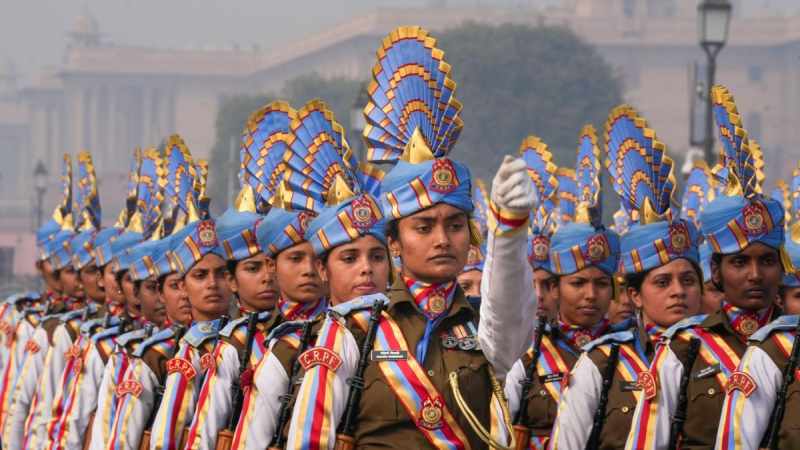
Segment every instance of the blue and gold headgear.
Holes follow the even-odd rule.
[[[551,236],[555,229],[555,220],[551,220],[556,206],[558,183],[556,173],[558,168],[552,161],[552,155],[547,145],[538,136],[530,135],[523,140],[518,151],[519,155],[525,162],[528,174],[531,180],[532,186],[540,202],[538,209],[532,212],[530,233],[528,243],[528,258],[531,265],[534,269],[543,268],[549,271],[549,256]]]
[[[606,165],[615,190],[624,208],[631,213],[632,223],[626,234],[621,237],[621,253],[619,271],[623,274],[639,273],[664,265],[676,259],[682,258],[699,263],[698,246],[699,233],[692,222],[675,217],[678,213],[671,208],[675,187],[674,162],[666,153],[666,146],[658,140],[654,131],[648,127],[646,120],[627,104],[612,109],[606,124],[606,146],[607,158]]]
[[[562,168],[557,172],[558,182],[558,211],[560,223],[552,238],[549,260],[549,272],[559,275],[568,275],[594,265],[612,277],[616,272],[619,255],[619,239],[617,234],[607,229],[602,225],[599,198],[600,185],[599,180],[600,167],[599,152],[593,127],[585,126],[581,132],[580,144],[577,151],[576,170]]]
[[[217,220],[216,225],[221,245],[225,252],[225,256],[228,261],[239,261],[253,256],[261,252],[256,239],[256,226],[262,216],[257,214],[256,193],[253,187],[259,185],[259,172],[263,167],[264,159],[258,155],[253,134],[264,134],[268,126],[280,139],[282,133],[282,144],[287,139],[286,130],[288,126],[289,116],[288,104],[284,109],[285,102],[276,102],[256,111],[249,119],[242,133],[242,144],[240,150],[240,168],[239,173],[240,191],[232,207],[225,211]],[[252,151],[256,158],[251,157]]]
[[[200,220],[198,210],[200,192],[194,189],[199,175],[189,150],[180,136],[176,134],[171,136],[166,140],[163,158],[158,158],[156,166],[155,200],[162,199],[157,209],[160,216],[159,222],[149,240],[132,248],[129,255],[131,276],[134,281],[143,280],[150,277],[158,277],[177,271],[177,263],[173,264],[173,251],[180,247],[185,237],[193,232],[192,224]]]
[[[296,112],[291,122],[289,149],[285,182],[284,201],[293,209],[312,211],[318,215],[308,223],[303,237],[313,246],[316,255],[321,255],[335,247],[352,241],[360,237],[370,235],[385,244],[384,219],[377,197],[383,173],[376,168],[366,164],[360,167],[345,138],[345,131],[335,119],[332,112],[322,100],[312,100]]]
[[[113,257],[117,262],[116,270],[119,271],[131,269],[147,252],[146,250],[152,246],[152,241],[158,241],[164,234],[164,221],[161,215],[164,198],[164,190],[167,183],[167,171],[165,162],[158,149],[152,148],[143,151],[137,179],[135,211],[130,220],[126,231],[111,244]],[[116,243],[126,236],[125,242],[129,244]]]
[[[292,155],[289,145],[291,138],[291,123],[296,117],[296,111],[285,101],[275,101],[261,108],[252,114],[248,120],[242,135],[242,142],[240,180],[243,186],[250,185],[255,196],[255,211],[266,216],[254,224],[254,234],[257,247],[253,247],[251,241],[234,236],[241,254],[248,254],[257,249],[274,258],[279,252],[304,241],[304,234],[310,220],[314,215],[314,211],[305,209],[291,210],[293,192],[287,186],[285,179],[290,169],[287,161]],[[230,253],[236,253],[232,247]],[[298,191],[297,198],[302,195]]]
[[[457,85],[450,77],[450,65],[444,61],[444,52],[436,47],[436,41],[422,27],[398,27],[386,37],[377,53],[377,61],[373,69],[373,78],[368,88],[369,101],[363,111],[367,122],[363,133],[368,149],[368,159],[373,162],[396,163],[381,184],[383,213],[387,220],[397,220],[440,203],[448,204],[468,213],[473,211],[471,176],[465,165],[447,157],[454,145],[463,127],[463,122],[459,115],[462,107],[453,94]],[[477,243],[477,230],[473,230]]]
[[[62,248],[63,241],[70,233],[74,233],[72,172],[71,157],[67,154],[63,154],[62,174],[61,178],[63,195],[61,203],[54,210],[51,219],[39,228],[36,233],[37,246],[39,250],[39,259],[44,260],[50,258],[58,250]],[[58,239],[58,243],[51,242]]]
[[[136,148],[131,161],[125,206],[121,211],[113,227],[100,231],[95,239],[94,250],[95,263],[98,267],[102,267],[112,262],[114,256],[118,256],[128,248],[142,240],[142,232],[141,215],[137,213],[138,193],[138,179],[142,161],[142,155],[140,150]]]
[[[95,171],[90,153],[84,151],[78,154],[78,169],[77,196],[78,213],[76,223],[78,234],[69,242],[72,250],[72,263],[75,269],[79,270],[93,261],[95,240],[99,232],[102,220],[102,215]]]
[[[701,215],[701,225],[704,236],[710,243],[713,253],[726,254],[738,253],[751,244],[759,242],[782,252],[784,266],[790,267],[788,259],[782,249],[785,237],[784,230],[784,211],[780,202],[760,195],[761,189],[760,183],[763,178],[759,176],[759,150],[754,153],[732,96],[724,86],[714,86],[711,91],[714,115],[719,130],[722,147],[718,175],[723,193],[709,203]]]
[[[783,184],[786,188],[784,197],[788,205],[787,210],[787,214],[790,218],[791,224],[788,228],[788,238],[785,244],[785,251],[792,264],[791,268],[787,268],[783,281],[784,287],[800,287],[800,162],[797,167],[793,170],[790,185]]]

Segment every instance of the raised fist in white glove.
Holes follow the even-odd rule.
[[[527,168],[524,160],[506,154],[495,176],[492,185],[491,198],[494,203],[501,208],[521,213],[533,211],[538,205],[539,201],[536,193],[532,186],[531,180],[527,172]]]

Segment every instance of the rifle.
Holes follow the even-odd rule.
[[[249,315],[247,324],[246,345],[244,350],[239,356],[239,376],[232,383],[232,407],[227,428],[219,432],[216,445],[216,450],[229,450],[232,444],[234,432],[239,420],[244,397],[241,382],[241,378],[248,368],[258,321],[258,312],[254,312]]]
[[[309,320],[304,323],[301,333],[302,333],[301,343],[297,355],[290,369],[288,392],[280,397],[281,404],[279,410],[278,419],[268,450],[282,450],[286,445],[283,429],[290,419],[291,411],[291,401],[294,397],[293,392],[293,386],[296,381],[295,378],[300,369],[299,357],[308,347],[311,335],[311,329],[313,322]]]
[[[530,445],[530,436],[531,432],[530,428],[526,425],[528,421],[528,398],[536,372],[538,362],[541,352],[541,346],[543,335],[545,334],[547,322],[544,315],[539,315],[537,326],[535,333],[533,351],[531,363],[526,367],[525,378],[520,383],[522,386],[519,408],[514,418],[513,425],[513,431],[515,435],[516,450],[527,450]]]
[[[355,442],[354,438],[357,415],[362,394],[365,387],[364,373],[370,361],[373,346],[375,337],[382,313],[386,305],[380,300],[376,300],[373,305],[366,336],[360,350],[360,358],[355,373],[348,381],[350,387],[343,416],[337,432],[334,450],[353,450]]]
[[[667,448],[669,450],[678,450],[684,424],[687,418],[686,412],[688,404],[688,396],[687,392],[689,383],[691,379],[691,370],[698,355],[701,343],[698,338],[691,338],[689,345],[689,349],[687,355],[687,361],[680,381],[678,401],[675,412],[673,416],[670,430],[669,441]]]
[[[162,381],[162,383],[156,387],[154,400],[152,409],[149,417],[139,446],[139,450],[149,450],[150,446],[150,440],[152,427],[164,394],[165,387]],[[175,339],[175,345],[172,350],[172,352],[167,359],[174,357],[178,349],[180,341],[188,329],[182,325],[176,325],[174,337]]]
[[[786,407],[786,399],[790,385],[792,384],[795,378],[794,374],[797,368],[800,358],[800,318],[794,330],[795,335],[789,359],[782,373],[783,378],[780,390],[778,392],[777,402],[773,410],[770,420],[770,424],[765,439],[766,445],[761,446],[771,450],[778,450],[779,434]]]
[[[613,383],[614,376],[618,362],[620,345],[615,343],[611,347],[607,363],[606,369],[603,375],[602,389],[599,403],[594,415],[593,426],[586,446],[586,450],[596,450],[600,448],[600,439],[606,417],[606,411],[608,400],[608,395]]]

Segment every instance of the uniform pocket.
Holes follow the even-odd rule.
[[[379,420],[397,420],[403,412],[395,394],[381,376],[375,376],[367,380],[361,402],[361,415],[367,418]]]

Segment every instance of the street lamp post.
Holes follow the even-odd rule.
[[[35,213],[36,221],[36,231],[40,228],[42,224],[43,198],[46,191],[48,172],[45,166],[41,160],[38,160],[33,173],[33,178],[36,197],[36,209]]]
[[[727,41],[732,5],[726,0],[703,0],[698,6],[698,31],[700,44],[707,56],[706,90],[705,94],[706,104],[706,129],[704,147],[704,157],[709,165],[713,165],[713,147],[714,143],[711,89],[714,84],[716,65],[716,57]]]

